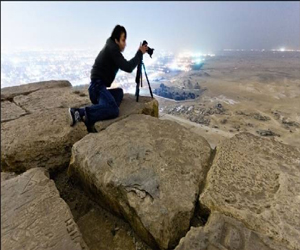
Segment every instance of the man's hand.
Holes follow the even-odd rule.
[[[142,53],[145,54],[148,48],[147,44],[146,44],[142,46],[140,42],[140,44],[139,51],[140,49]]]

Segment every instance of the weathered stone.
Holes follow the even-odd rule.
[[[196,200],[199,194],[199,188],[203,183],[206,173],[211,153],[211,149],[207,141],[202,136],[197,136],[185,128],[172,121],[162,120],[144,115],[130,115],[130,116],[110,126],[103,132],[96,134],[90,134],[75,144],[72,149],[72,156],[68,172],[70,176],[76,177],[81,180],[85,187],[94,193],[99,203],[125,218],[131,225],[139,236],[152,246],[158,245],[161,249],[175,247],[181,237],[187,232],[195,207]]]
[[[124,94],[124,97],[120,106],[120,110],[119,117],[112,119],[108,120],[100,121],[95,124],[96,130],[100,131],[104,129],[110,125],[127,117],[132,114],[142,114],[149,115],[154,117],[158,117],[158,101],[154,98],[143,96],[139,96],[139,100],[140,101],[136,102],[136,97],[133,95],[128,94]]]
[[[292,121],[288,118],[283,118],[282,121],[282,123],[287,125],[290,126],[294,126],[298,128],[300,127],[300,124],[298,122]]]
[[[106,250],[110,249],[127,250],[136,250],[136,247],[132,237],[128,234],[126,230],[117,226],[110,220],[103,215],[99,214],[93,209],[88,213],[79,219],[78,225],[86,243],[89,246],[90,250]]]
[[[63,249],[65,250],[88,249],[77,226],[74,221],[70,210],[66,203],[61,199],[53,181],[48,178],[44,169],[34,168],[20,175],[5,181],[1,182],[1,249]]]
[[[68,165],[71,154],[71,148],[74,143],[84,137],[87,133],[85,125],[82,122],[73,128],[69,125],[66,108],[54,109],[38,112],[28,115],[19,118],[2,124],[1,129],[1,164],[2,170],[7,171],[17,172],[19,173],[35,167],[44,167],[50,170],[55,170]]]
[[[295,147],[277,142],[271,139],[264,139],[248,133],[241,133],[229,139],[222,141],[217,148],[217,152],[207,178],[206,187],[200,197],[200,203],[209,208],[212,212],[217,211],[235,218],[243,223],[250,229],[255,231],[260,234],[273,238],[277,241],[283,243],[288,249],[299,249],[300,243],[300,201],[299,197],[300,187],[300,149]]]
[[[233,218],[223,215],[217,212],[213,212],[215,213],[211,214],[207,223],[204,227],[192,227],[185,237],[181,239],[179,244],[174,250],[207,250],[205,249],[214,250],[283,250],[287,249],[284,245],[276,242],[268,237],[259,234],[252,230],[250,230],[242,223]]]
[[[74,182],[68,178],[66,169],[53,176],[54,181],[62,199],[67,203],[78,226],[84,240],[90,249],[91,250],[107,250],[111,249],[128,250],[154,250],[146,245],[133,231],[129,224],[125,222],[122,218],[115,216],[94,202],[94,198],[88,195],[77,182]]]
[[[279,135],[269,129],[267,130],[257,130],[256,133],[262,136],[279,136]]]
[[[57,108],[79,107],[84,106],[91,105],[91,104],[87,91],[77,91],[72,88],[68,87],[64,87],[62,88],[42,89],[34,92],[27,95],[20,95],[13,98],[14,102],[25,109],[32,113],[35,112]]]
[[[5,181],[6,180],[10,179],[16,176],[16,174],[12,172],[1,172],[1,182]]]
[[[15,103],[8,101],[5,101],[1,102],[1,123],[4,122],[8,121],[13,120],[27,114],[27,112],[23,109],[15,104]]]
[[[84,137],[87,133],[85,125],[80,123],[74,127],[70,127],[68,119],[68,111],[67,107],[73,105],[78,107],[87,102],[87,96],[80,97],[80,92],[73,93],[71,88],[61,88],[59,89],[50,89],[37,91],[27,96],[22,96],[20,103],[33,113],[5,123],[1,127],[1,161],[3,170],[7,171],[22,172],[29,168],[38,167],[45,167],[50,170],[55,170],[68,165],[71,154],[71,148],[74,143]],[[118,118],[102,121],[96,123],[96,127],[99,131],[104,129],[111,124],[124,118],[131,114],[140,113],[156,116],[158,116],[158,104],[157,100],[146,97],[141,97],[137,103],[133,95],[125,94],[124,99],[120,106],[120,114]],[[52,99],[55,98],[55,103]]]
[[[261,121],[267,121],[271,119],[267,116],[264,116],[259,113],[255,113],[251,115],[254,117],[252,118],[254,118]]]
[[[1,101],[4,100],[12,100],[15,96],[20,95],[26,95],[41,89],[56,88],[66,87],[70,87],[72,86],[70,82],[65,80],[50,80],[52,81],[48,81],[36,82],[23,85],[10,87],[2,88],[1,91]]]

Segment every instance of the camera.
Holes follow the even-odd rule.
[[[149,45],[147,51],[147,52],[152,59],[152,56],[154,49],[149,47]],[[143,45],[148,45],[147,41],[144,40],[142,44]]]

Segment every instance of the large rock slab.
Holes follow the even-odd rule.
[[[57,88],[66,87],[70,87],[72,86],[70,82],[65,80],[52,80],[48,81],[36,82],[17,86],[2,88],[1,91],[1,101],[6,100],[12,100],[15,96],[22,95],[26,95],[41,89]]]
[[[46,110],[56,108],[81,107],[88,106],[92,105],[89,98],[88,90],[85,88],[78,89],[66,87],[62,88],[45,89],[39,90],[27,95],[20,95],[13,98],[14,102],[29,112],[37,112],[41,110]],[[130,94],[124,94],[124,97],[120,106],[120,114],[118,118],[96,123],[99,129],[107,127],[109,123],[110,124],[126,117],[131,114],[147,114],[158,118],[158,101],[154,98],[142,96],[139,98],[139,102],[136,102],[135,96]]]
[[[244,223],[248,228],[266,236],[271,237],[277,241],[283,243],[288,249],[300,249],[300,166],[300,149],[295,147],[280,143],[270,139],[263,139],[249,133],[240,133],[232,138],[224,141],[218,146],[213,164],[208,174],[205,191],[200,196],[200,203],[207,207],[212,211],[218,211],[223,214],[231,216]]]
[[[14,103],[9,101],[2,101],[1,104],[1,123],[4,122],[16,119],[27,114],[27,112],[23,109]]]
[[[19,95],[13,98],[14,102],[29,112],[33,113],[38,112],[42,110],[47,110],[57,108],[79,107],[84,106],[91,105],[91,103],[87,92],[83,91],[75,90],[74,88],[66,87],[61,88],[43,89],[34,92],[27,95]]]
[[[88,134],[84,124],[80,124],[74,128],[69,126],[67,114],[67,108],[60,108],[46,111],[42,111],[21,117],[18,119],[1,124],[1,164],[2,170],[20,173],[35,167],[44,167],[51,171],[55,171],[68,165],[70,158],[73,144]]]
[[[145,115],[130,115],[130,116],[110,126],[104,131],[97,134],[89,134],[72,147],[72,156],[68,171],[69,175],[81,180],[85,187],[93,193],[101,205],[122,216],[129,222],[139,236],[150,245],[164,249],[175,247],[181,237],[185,235],[189,227],[191,218],[193,214],[200,187],[204,181],[208,167],[211,154],[211,149],[207,141],[202,137],[198,136],[172,121],[164,121]]]
[[[3,123],[1,127],[1,159],[2,167],[5,171],[22,172],[30,168],[37,167],[45,167],[50,170],[55,170],[68,165],[71,154],[71,148],[74,143],[88,134],[84,124],[80,123],[73,128],[69,126],[68,115],[68,106],[80,107],[84,104],[91,105],[86,92],[83,90],[78,91],[71,88],[58,88],[56,89],[48,89],[40,90],[25,96],[18,96],[14,98],[17,103],[32,113],[14,120]],[[132,114],[137,114],[141,113],[158,116],[158,104],[157,100],[146,97],[140,98],[140,102],[136,102],[133,95],[126,94],[123,101],[120,106],[120,115],[115,119],[106,120],[96,123],[96,127],[99,131],[104,129],[111,124],[124,118]]]
[[[53,181],[49,179],[44,169],[34,168],[18,176],[1,182],[1,249],[57,249],[71,250],[88,249],[76,224],[74,221],[70,210],[66,203],[61,199]]]
[[[263,235],[259,234],[252,230],[250,230],[242,223],[233,218],[224,215],[217,212],[211,214],[207,223],[204,227],[192,227],[185,237],[181,239],[179,244],[174,250],[283,250],[287,249],[283,244],[279,244],[268,237]]]

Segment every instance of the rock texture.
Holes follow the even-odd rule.
[[[300,171],[300,149],[295,147],[280,143],[270,139],[263,139],[248,133],[240,133],[232,138],[224,141],[217,147],[216,155],[211,168],[208,174],[206,186],[204,191],[200,196],[200,203],[208,208],[213,212],[217,211],[221,213],[232,217],[242,222],[248,228],[260,234],[271,238],[290,249],[300,249]]]
[[[139,102],[136,102],[136,97],[133,95],[128,94],[124,94],[124,97],[120,106],[120,110],[119,117],[112,119],[108,120],[100,121],[95,124],[96,130],[100,131],[104,129],[110,125],[119,121],[133,114],[142,114],[149,115],[154,117],[158,117],[158,101],[155,99],[150,98],[152,97],[139,96]]]
[[[9,101],[5,101],[1,102],[1,123],[4,122],[16,119],[27,114],[27,112],[23,109],[14,103]]]
[[[1,128],[1,162],[3,171],[11,171],[19,173],[34,167],[43,167],[55,171],[68,165],[70,158],[72,145],[83,137],[88,134],[84,123],[77,124],[74,128],[69,126],[68,115],[68,107],[83,107],[91,104],[88,97],[87,88],[78,89],[70,87],[65,87],[68,82],[61,81],[55,82],[50,81],[43,84],[30,84],[18,87],[13,87],[14,92],[8,88],[3,89],[4,95],[13,99],[14,103],[6,101],[1,102],[1,110],[7,122],[3,122]],[[99,131],[104,129],[111,124],[120,120],[132,114],[146,114],[158,117],[158,104],[157,100],[142,96],[137,104],[134,97],[126,93],[120,107],[120,114],[118,118],[104,121],[96,123],[96,127]]]
[[[1,101],[6,100],[12,100],[15,96],[22,95],[26,95],[39,90],[43,89],[56,88],[66,87],[70,87],[72,86],[70,82],[65,80],[50,80],[52,81],[48,81],[36,82],[18,86],[9,87],[1,89]]]
[[[72,156],[69,168],[69,175],[80,179],[83,184],[97,197],[99,203],[125,218],[141,238],[154,247],[158,246],[162,249],[175,247],[181,237],[185,235],[189,227],[190,220],[193,215],[197,198],[199,194],[199,190],[205,178],[211,154],[211,149],[208,143],[203,137],[197,136],[183,127],[174,122],[161,120],[145,115],[130,115],[129,117],[110,126],[103,132],[88,135],[74,145],[72,149]]]
[[[59,193],[55,186],[54,182],[48,178],[45,170],[38,168],[34,168],[21,175],[15,177],[1,182],[1,249],[31,249],[35,250],[42,249],[58,249],[71,250],[88,249],[77,226],[74,221],[70,210],[64,201],[59,197]]]
[[[5,181],[6,180],[10,179],[16,176],[16,174],[12,172],[1,172],[1,182]]]
[[[250,230],[242,223],[233,218],[223,215],[217,212],[212,213],[207,224],[203,227],[192,227],[185,237],[181,239],[179,244],[174,250],[242,250],[283,250],[287,249],[283,244],[279,244],[275,242],[268,237],[259,234],[252,230]]]
[[[13,98],[14,102],[18,105],[26,110],[31,113],[48,110],[56,108],[82,107],[83,106],[91,105],[87,91],[77,91],[72,88],[68,87],[62,87],[64,88],[59,88],[43,89],[36,91],[27,95],[20,95]]]
[[[43,113],[43,111],[24,116],[12,121],[1,124],[1,160],[2,170],[20,173],[35,167],[44,167],[52,171],[54,171],[67,166],[70,159],[72,145],[87,134],[84,124],[81,124],[73,128],[68,125],[67,109],[53,109]]]
[[[98,205],[90,195],[87,194],[77,182],[73,182],[67,175],[67,169],[66,169],[53,176],[54,181],[62,199],[64,199],[70,208],[75,221],[79,228],[83,238],[90,250],[107,250],[111,249],[118,250],[154,250],[147,246],[134,232],[130,225],[121,218],[112,214]]]
[[[78,221],[78,225],[88,246],[90,250],[106,250],[110,249],[127,250],[136,250],[136,246],[131,236],[124,229],[117,225],[113,224],[111,220],[110,220],[104,216],[98,215],[96,210],[92,210],[85,215]]]

